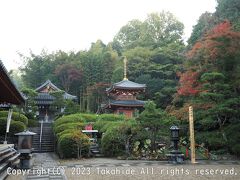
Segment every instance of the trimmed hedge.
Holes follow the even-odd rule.
[[[82,118],[83,118],[84,122],[96,122],[98,120],[98,116],[95,114],[81,114]]]
[[[17,133],[24,131],[26,128],[25,124],[23,122],[11,120],[11,122],[9,132],[9,136],[13,136]],[[6,126],[7,122],[5,118],[0,118],[0,136],[4,136],[6,131]]]
[[[113,128],[108,129],[106,133],[103,135],[101,143],[102,147],[102,150],[105,156],[109,156],[111,157],[116,156],[123,155],[125,151],[124,139],[120,138],[122,137],[120,132],[118,131],[118,127],[111,127]]]
[[[124,120],[124,116],[111,114],[104,114],[100,115],[90,114],[84,114],[76,113],[78,114],[73,114],[65,116],[63,116],[57,119],[56,120],[54,123],[54,128],[62,124],[77,122],[87,123],[90,122],[107,121],[114,122],[118,121],[122,121]]]
[[[24,115],[20,113],[16,112],[13,112],[12,115],[12,120],[17,121],[23,122],[27,127],[28,124],[28,118]],[[7,120],[8,115],[8,111],[0,111],[0,117],[6,118]]]
[[[54,124],[54,128],[62,124],[64,124],[72,122],[72,123],[75,122],[81,122],[83,123],[84,121],[82,116],[80,115],[82,114],[73,114],[71,115],[63,116],[55,120]]]
[[[37,127],[38,125],[38,121],[34,119],[28,119],[28,127]]]
[[[71,133],[62,134],[59,138],[58,144],[59,154],[61,158],[76,158],[78,155],[76,137],[76,132],[72,131]],[[84,156],[86,156],[88,154],[89,150],[89,139],[87,135],[81,133],[82,132],[77,132],[77,134],[81,134],[81,140],[83,143],[84,144],[82,148],[83,149],[82,154]]]
[[[70,123],[62,124],[56,127],[55,126],[54,133],[56,134],[60,133],[65,130],[72,129],[82,130],[84,126],[84,124],[82,123],[77,122],[75,123]]]
[[[94,129],[96,129],[101,133],[102,133],[106,132],[109,128],[117,126],[122,122],[118,121],[115,122],[107,121],[100,120],[98,121],[93,125]]]
[[[125,116],[121,115],[111,114],[102,114],[99,116],[99,120],[106,121],[121,121],[125,120]]]
[[[76,157],[77,155],[77,150],[76,133],[75,134],[73,133],[77,131],[78,133],[79,139],[83,138],[83,141],[88,140],[89,142],[89,139],[87,135],[81,133],[81,130],[84,129],[85,125],[90,123],[91,122],[93,123],[94,129],[100,130],[98,131],[101,132],[106,132],[107,130],[117,126],[121,123],[123,123],[124,117],[124,116],[115,115],[111,114],[96,115],[94,114],[84,114],[76,113],[78,114],[74,114],[63,116],[55,120],[53,127],[54,132],[57,138],[57,145],[58,143],[57,149],[61,158],[65,158]],[[111,145],[111,142],[113,142],[116,140],[111,139],[110,145],[108,141],[108,140],[103,141],[105,142],[104,146],[106,150],[109,149],[115,151],[113,152],[109,152],[109,156],[110,155],[120,154],[120,148],[122,152],[122,141],[120,144],[121,147],[117,148],[117,150],[114,148],[118,146],[117,144]],[[114,133],[113,131],[114,137],[117,140],[119,140],[118,135],[117,137]],[[104,138],[108,139],[109,134]],[[84,152],[88,154],[88,151]],[[74,140],[75,137],[75,142]]]

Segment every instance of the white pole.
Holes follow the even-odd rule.
[[[9,131],[11,120],[13,110],[11,109],[9,109],[8,114],[6,128],[5,139],[4,144],[7,144],[7,135],[9,132]]]

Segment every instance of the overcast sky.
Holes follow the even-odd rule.
[[[106,44],[113,39],[114,35],[118,32],[120,28],[132,19],[137,19],[144,20],[149,13],[155,12],[159,12],[163,10],[172,12],[185,26],[185,33],[184,38],[186,39],[190,36],[193,24],[195,25],[200,15],[206,11],[215,12],[216,0],[5,0],[0,2],[0,58],[3,62],[8,70],[18,68],[22,63],[17,52],[28,55],[30,49],[35,53],[39,54],[44,47],[50,52],[58,50],[68,51],[72,50],[76,51],[81,50],[88,49],[93,41],[100,39]]]

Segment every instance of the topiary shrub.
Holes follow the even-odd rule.
[[[101,114],[98,119],[100,120],[107,121],[121,121],[125,120],[125,116],[121,115],[111,114]]]
[[[98,118],[98,116],[94,114],[81,114],[82,118],[83,118],[84,122],[96,122]]]
[[[19,121],[23,122],[27,127],[28,123],[28,118],[24,115],[20,113],[16,112],[13,112],[12,114],[12,118],[11,119],[15,121]],[[8,115],[8,111],[0,111],[0,117],[6,118],[7,120]]]
[[[103,135],[101,143],[102,147],[102,152],[103,152],[105,156],[110,156],[110,157],[123,155],[125,152],[124,139],[121,138],[121,134],[119,132],[117,127],[112,127],[112,128],[107,130],[105,134]]]
[[[57,139],[61,138],[59,137],[62,136],[64,134],[68,134],[74,131],[72,130],[74,129],[66,129],[56,134]]]
[[[95,123],[94,124],[93,126],[95,130],[96,129],[101,133],[102,133],[106,132],[109,128],[117,126],[122,122],[118,121],[113,121],[115,122],[107,121],[99,120]]]
[[[56,134],[60,133],[65,130],[69,129],[73,129],[82,130],[84,126],[84,124],[82,123],[77,122],[75,123],[70,123],[62,124],[54,128],[54,133]]]
[[[38,125],[38,121],[34,119],[28,119],[28,127],[37,127]]]
[[[11,120],[11,122],[9,132],[9,136],[14,136],[14,134],[24,131],[26,128],[25,124],[19,121],[17,121]],[[0,118],[0,136],[4,136],[6,131],[6,126],[7,122],[5,118]]]
[[[79,151],[78,153],[79,146],[79,142],[82,142],[81,150],[81,154],[82,156],[86,156],[88,154],[89,150],[89,140],[88,136],[84,134],[79,131],[72,131],[72,132],[64,134],[63,134],[59,137],[58,146],[58,151],[61,158],[75,158],[79,156]]]
[[[83,123],[84,121],[82,115],[83,114],[73,114],[71,115],[63,116],[59,118],[56,120],[55,121],[53,125],[54,125],[54,128],[62,124],[65,124],[71,122],[81,122]]]
[[[67,158],[76,157],[76,154],[77,150],[75,146],[74,145],[74,139],[73,141],[71,133],[66,133],[68,134],[63,134],[63,135],[59,137],[58,142],[58,146],[57,146],[60,158]]]

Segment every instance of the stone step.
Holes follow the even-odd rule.
[[[0,157],[0,163],[3,162],[10,157],[12,157],[15,153],[16,155],[16,151],[10,151],[10,152]]]

